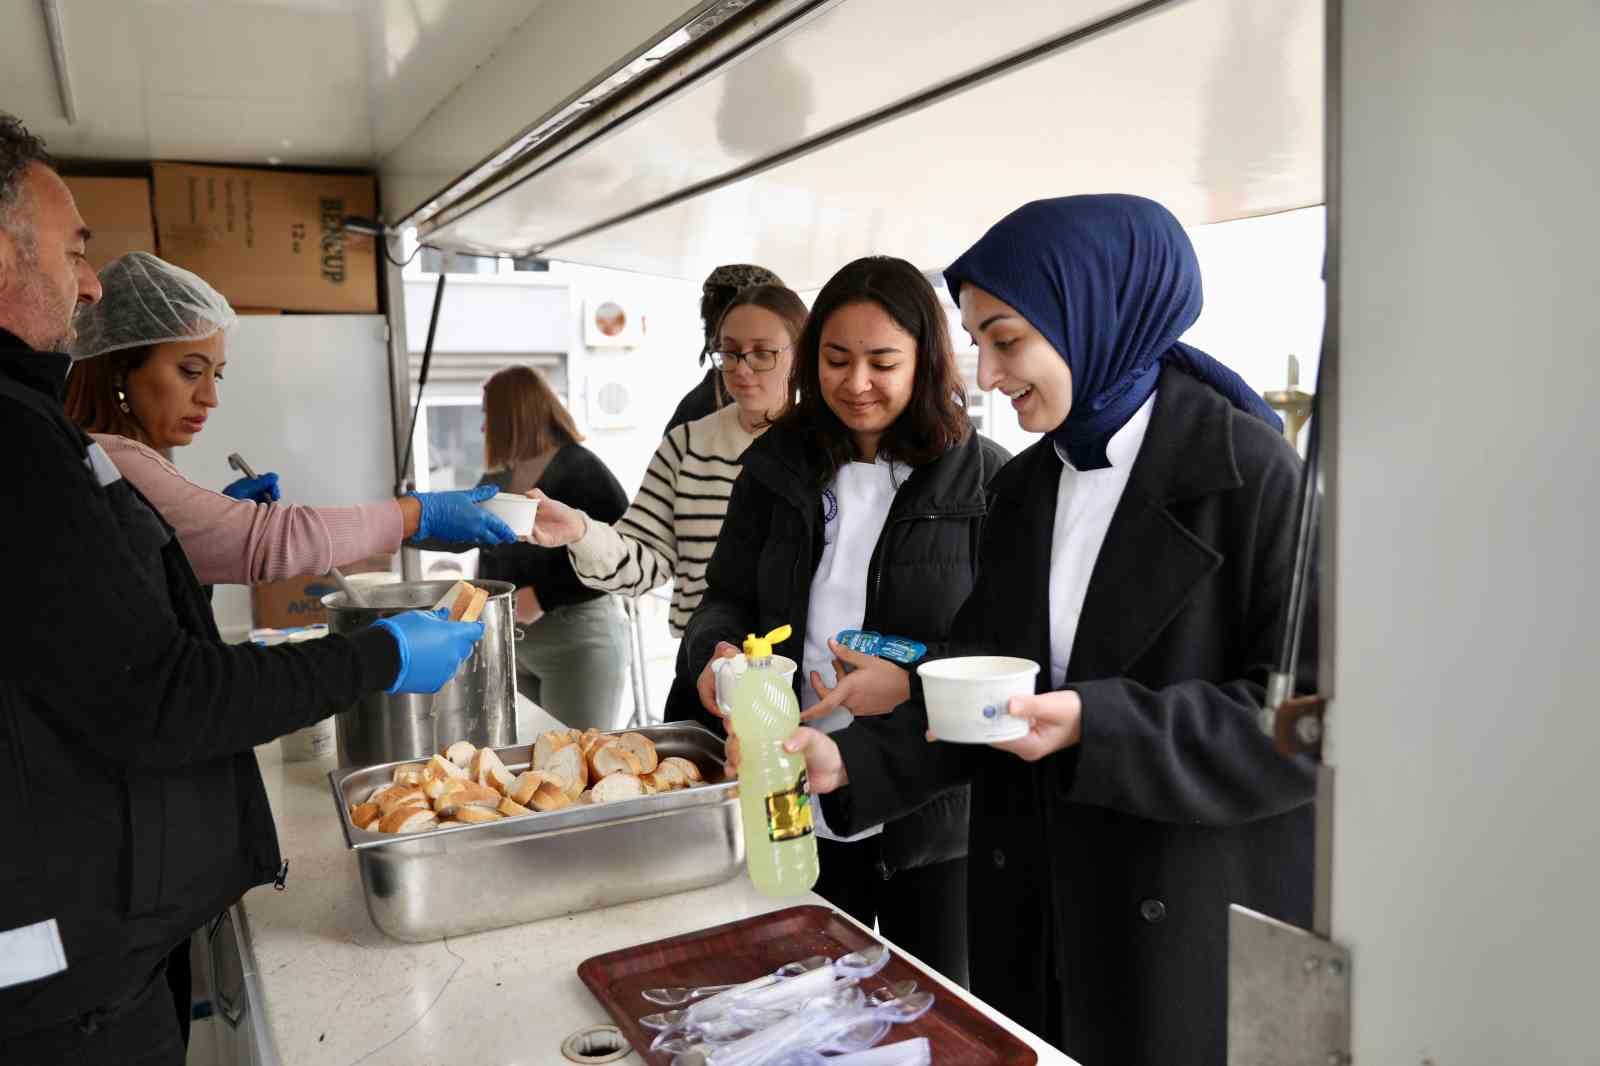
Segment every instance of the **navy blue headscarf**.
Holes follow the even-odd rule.
[[[1241,410],[1282,429],[1281,419],[1239,375],[1202,351],[1177,340],[1198,319],[1203,301],[1199,264],[1186,232],[1168,210],[1152,200],[1126,195],[1083,195],[1030,202],[1002,219],[945,271],[948,289],[958,301],[962,284],[971,283],[1013,307],[1053,345],[1072,371],[1072,407],[1064,423],[1047,435],[1062,446],[1074,467],[1084,470],[1108,467],[1106,444],[1155,390],[1162,366],[1168,363],[1208,384]]]

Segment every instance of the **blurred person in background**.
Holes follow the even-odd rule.
[[[771,271],[751,264],[729,264],[718,267],[710,273],[703,284],[700,312],[705,338],[699,359],[700,365],[705,366],[717,341],[717,329],[724,313],[740,290],[756,285],[783,286],[783,282]],[[726,405],[731,400],[719,370],[713,366],[706,373],[701,382],[682,399],[667,425],[663,437],[677,426],[706,417]]]
[[[568,551],[526,542],[482,549],[477,576],[516,584],[516,609],[523,636],[516,644],[518,690],[569,727],[614,729],[627,670],[627,640],[624,616],[609,594],[586,586],[576,575]],[[607,467],[586,446],[571,416],[541,374],[526,366],[510,366],[490,376],[483,389],[485,472],[480,484],[510,493],[538,493],[565,501],[601,522],[617,522],[629,506],[623,488]]]

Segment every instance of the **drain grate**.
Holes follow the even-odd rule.
[[[571,1062],[583,1064],[599,1064],[616,1062],[631,1054],[631,1047],[618,1029],[610,1025],[600,1025],[586,1028],[568,1037],[562,1045],[562,1054]]]

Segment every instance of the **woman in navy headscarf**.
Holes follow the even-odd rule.
[[[990,746],[927,742],[920,684],[897,714],[827,736],[803,729],[788,745],[803,752],[830,824],[848,827],[887,818],[955,779],[973,782],[969,846],[969,943],[972,990],[1087,1065],[1216,1064],[1226,1060],[1227,907],[1235,903],[1302,926],[1311,922],[1314,767],[1278,754],[1256,725],[1265,677],[1277,650],[1292,571],[1295,491],[1301,467],[1271,411],[1233,371],[1178,340],[1201,311],[1201,287],[1195,254],[1179,223],[1159,204],[1131,196],[1081,196],[1028,203],[996,225],[946,272],[965,327],[980,347],[979,383],[1009,396],[1025,428],[1045,435],[996,477],[981,546],[978,583],[954,625],[959,652],[1023,656],[1040,664],[1036,696],[1014,698],[1006,710],[1029,723],[1023,738]]]

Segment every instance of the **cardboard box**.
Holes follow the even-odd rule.
[[[155,216],[160,256],[205,278],[234,305],[308,312],[376,312],[378,308],[377,248],[371,237],[343,233],[342,219],[348,215],[372,218],[376,213],[376,189],[373,177],[159,163],[153,165]]]
[[[88,259],[97,273],[110,261],[132,251],[156,252],[157,245],[151,203],[151,183],[143,178],[63,177],[79,210],[93,234],[88,246]]]
[[[252,586],[251,592],[253,625],[258,628],[283,628],[304,626],[327,621],[327,612],[320,602],[323,596],[340,590],[332,576],[319,575],[299,577]],[[345,574],[388,571],[392,569],[390,556],[375,556],[341,568]]]

